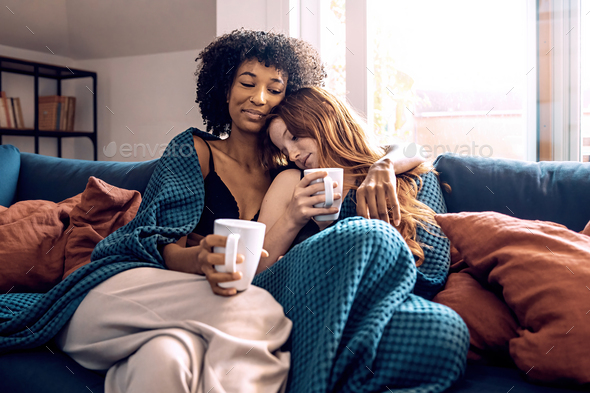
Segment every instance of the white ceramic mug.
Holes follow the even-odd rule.
[[[334,195],[338,193],[342,195],[343,189],[343,168],[317,168],[313,169],[308,169],[304,170],[304,176],[314,172],[323,171],[327,172],[329,174],[325,178],[314,180],[311,184],[322,182],[324,183],[324,190],[313,195],[326,194],[326,202],[315,204],[314,207],[321,208],[338,207],[338,212],[327,215],[320,215],[313,217],[317,221],[333,221],[337,219],[339,215],[342,199],[334,200]],[[333,182],[337,182],[337,186],[334,190]]]
[[[263,247],[266,228],[265,224],[251,221],[235,219],[218,219],[214,221],[214,234],[227,236],[226,247],[214,247],[214,253],[225,253],[225,265],[215,265],[216,270],[220,272],[231,273],[238,271],[242,272],[242,279],[218,284],[221,288],[235,288],[239,291],[243,291],[247,289],[255,276]],[[240,265],[236,263],[238,253],[244,255],[245,259]]]

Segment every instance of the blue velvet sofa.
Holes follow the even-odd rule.
[[[449,212],[473,211],[495,211],[526,219],[537,219],[560,223],[575,231],[581,231],[590,219],[590,164],[563,162],[532,163],[501,159],[469,157],[444,153],[434,163],[442,178],[454,191],[444,197]],[[158,160],[134,163],[85,161],[56,158],[20,152],[12,146],[3,144],[0,148],[0,205],[7,206],[22,200],[42,199],[58,202],[83,191],[89,176],[98,177],[113,185],[143,192]],[[18,351],[0,355],[0,392],[62,392],[103,392],[104,374],[83,368],[49,342],[38,348]],[[533,385],[525,381],[520,371],[511,367],[468,365],[465,377],[449,390],[453,392],[572,392],[569,388]]]

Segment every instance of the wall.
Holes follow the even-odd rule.
[[[242,27],[248,29],[269,31],[287,33],[289,32],[289,11],[295,2],[287,0],[251,0],[247,1],[239,0],[217,0],[216,23],[216,31],[218,36]]]
[[[175,135],[192,126],[204,129],[199,110],[195,102],[195,58],[202,48],[192,50],[137,56],[80,60],[0,45],[0,55],[82,69],[97,72],[98,78],[97,96],[98,150],[98,161],[142,161],[159,157],[165,147]],[[216,6],[216,34],[220,35],[241,27],[269,31],[288,31],[289,0],[254,0],[247,2],[235,0],[218,0]],[[86,87],[92,80],[63,81],[61,95],[75,95],[77,100],[75,129],[83,131],[92,129],[92,94]],[[32,78],[14,74],[2,73],[3,88],[10,97],[21,97],[26,125],[32,127],[34,106]],[[67,158],[92,159],[92,144],[88,138],[69,138],[62,141],[62,156]],[[33,138],[4,136],[3,143],[13,144],[25,152],[34,152]],[[40,143],[40,154],[57,156],[57,146],[54,138],[41,138]],[[56,83],[49,80],[41,80],[40,95],[56,95]]]
[[[166,145],[174,136],[192,126],[203,129],[202,121],[198,107],[195,103],[195,83],[194,72],[196,68],[195,59],[200,49],[196,50],[149,55],[78,61],[79,68],[92,70],[98,73],[98,128],[100,132],[98,138],[99,160],[125,161],[143,161],[159,157]],[[126,147],[120,148],[125,144],[130,144],[134,152],[126,152]],[[78,95],[84,95],[85,86],[78,86]],[[111,142],[115,143],[115,152],[113,157],[113,146]]]
[[[98,160],[142,161],[158,157],[160,148],[168,143],[175,135],[191,126],[202,128],[202,120],[195,102],[195,88],[194,73],[196,66],[195,59],[200,49],[151,55],[77,61],[64,57],[0,45],[0,53],[6,56],[94,71],[98,74],[98,85],[96,93],[98,97],[97,114],[98,118]],[[85,86],[92,87],[90,78],[64,81],[62,85],[62,95],[74,95],[77,99],[75,130],[92,131],[92,93]],[[26,126],[32,127],[34,121],[33,78],[19,74],[2,73],[2,88],[10,97],[20,97]],[[62,156],[67,158],[92,159],[92,143],[87,138],[67,138],[62,141]],[[34,140],[30,137],[3,136],[3,143],[16,145],[22,152],[34,152]],[[57,156],[56,138],[41,138],[40,143],[40,154]],[[57,85],[54,80],[40,79],[40,95],[56,94]],[[120,146],[128,143],[136,152],[119,154]],[[115,142],[117,153],[104,155],[105,149],[111,142]]]

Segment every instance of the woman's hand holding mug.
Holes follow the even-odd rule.
[[[239,280],[243,277],[240,271],[236,271],[232,273],[218,272],[215,268],[216,265],[225,265],[225,253],[213,253],[213,247],[225,247],[227,239],[226,236],[211,234],[202,239],[197,247],[197,272],[205,275],[214,293],[223,296],[231,296],[237,293],[236,288],[222,288],[217,284]],[[244,255],[238,254],[235,262],[240,265],[244,260]]]
[[[329,174],[325,171],[316,171],[305,175],[295,187],[292,198],[287,208],[286,214],[294,222],[297,227],[302,227],[306,225],[309,220],[313,217],[321,215],[336,214],[339,210],[337,206],[325,207],[316,207],[313,205],[324,204],[326,201],[326,195],[317,193],[325,191],[325,182],[311,183],[315,181],[326,178]],[[333,201],[339,200],[342,194],[333,192]],[[332,188],[337,188],[338,184],[334,180]]]

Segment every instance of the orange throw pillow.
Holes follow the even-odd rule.
[[[467,359],[472,363],[491,364],[500,364],[511,363],[509,352],[509,341],[518,336],[517,332],[519,325],[512,315],[507,305],[493,293],[485,288],[465,270],[450,274],[444,289],[435,296],[432,301],[448,306],[459,314],[468,327],[470,335],[470,346]]]
[[[80,267],[89,263],[91,254],[95,246],[104,238],[129,222],[135,217],[141,203],[141,194],[137,191],[124,189],[112,186],[100,179],[94,177],[90,177],[86,188],[82,195],[80,203],[73,208],[70,214],[70,218],[72,226],[65,245],[65,264],[63,279]]]
[[[501,292],[507,305],[514,313],[520,326],[517,330],[518,336],[509,341],[509,351],[515,363],[532,381],[584,384],[590,383],[590,358],[588,354],[590,331],[590,237],[570,230],[561,225],[549,222],[522,220],[494,212],[464,213],[436,215],[436,220],[453,245],[459,250],[469,268],[469,272],[480,282],[487,282],[494,291]]]
[[[64,270],[64,248],[67,236],[65,232],[70,225],[69,213],[81,199],[81,193],[73,197],[59,203],[41,200],[30,200],[18,202],[0,211],[0,293],[35,292],[46,292],[61,281]]]

